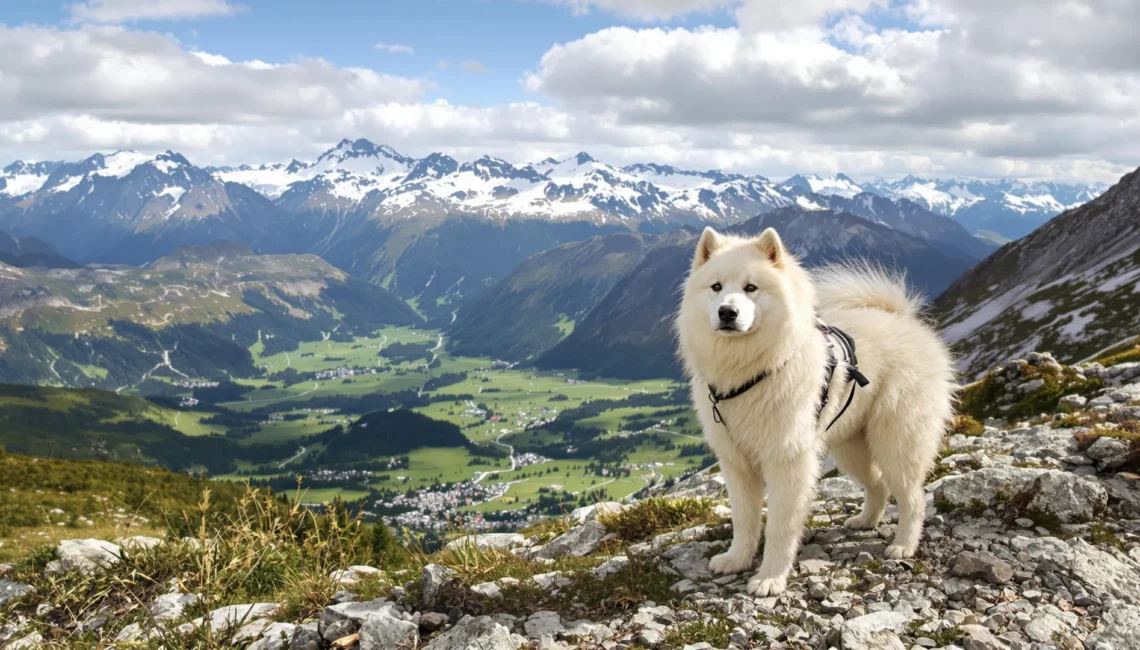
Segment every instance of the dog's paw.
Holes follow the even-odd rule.
[[[864,512],[849,518],[844,523],[844,527],[850,530],[859,530],[872,529],[877,525],[878,521],[872,521],[868,513]]]
[[[753,558],[740,553],[735,554],[730,551],[725,553],[719,554],[710,559],[709,564],[710,571],[715,574],[733,574],[740,573],[751,567]]]
[[[915,555],[915,549],[898,544],[892,544],[885,549],[885,558],[895,560],[911,558]]]
[[[748,593],[756,597],[766,597],[779,595],[785,591],[787,586],[787,581],[786,577],[765,577],[759,574],[751,579],[747,586]]]

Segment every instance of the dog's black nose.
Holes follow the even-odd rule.
[[[729,306],[721,306],[718,310],[718,314],[719,318],[722,323],[731,323],[736,320],[738,314],[737,310]]]

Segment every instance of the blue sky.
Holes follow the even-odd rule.
[[[519,163],[583,150],[616,164],[651,161],[701,169],[715,168],[783,177],[796,173],[846,173],[855,178],[923,176],[1111,181],[1140,164],[1140,46],[1130,27],[1140,21],[1140,4],[1113,0],[448,0],[316,1],[223,0],[30,0],[0,5],[0,162],[20,158],[78,158],[98,149],[176,150],[205,165],[312,158],[342,138],[364,137],[418,157],[437,150],[467,160],[487,153]]]
[[[433,79],[441,86],[434,95],[458,102],[487,104],[521,100],[543,101],[543,96],[525,92],[518,80],[523,72],[534,67],[552,44],[574,40],[603,28],[617,25],[642,26],[646,23],[603,11],[576,12],[568,7],[535,0],[333,0],[238,0],[239,10],[232,15],[127,23],[173,35],[187,46],[238,60],[260,59],[270,62],[286,62],[301,57],[322,57],[339,66],[360,66],[400,75]],[[38,0],[0,10],[0,15],[7,24],[34,23],[68,26],[70,17],[66,4]],[[658,25],[673,27],[708,25],[727,27],[733,24],[732,14],[723,8],[654,22]],[[377,43],[411,47],[413,54],[393,53],[375,48]],[[477,60],[487,71],[472,74],[462,64]]]

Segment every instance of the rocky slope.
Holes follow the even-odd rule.
[[[756,599],[746,592],[748,575],[713,576],[708,558],[726,547],[732,531],[722,476],[711,470],[651,490],[655,496],[581,508],[562,521],[522,533],[457,536],[439,553],[420,556],[406,568],[326,563],[305,597],[290,591],[256,591],[274,599],[240,600],[247,591],[202,590],[199,574],[165,582],[178,562],[236,552],[223,528],[211,540],[130,538],[113,543],[93,539],[64,542],[32,563],[16,564],[0,581],[0,641],[8,649],[38,647],[127,646],[150,639],[169,648],[198,647],[208,629],[215,647],[261,650],[288,648],[430,649],[631,648],[674,650],[711,648],[1048,650],[1055,649],[1131,650],[1140,631],[1140,476],[1137,469],[1140,365],[1065,367],[1043,354],[998,367],[986,401],[968,391],[967,406],[1003,412],[1048,388],[1039,373],[1066,378],[1062,390],[1079,385],[1082,394],[1051,396],[1042,417],[957,421],[927,490],[926,533],[915,560],[882,560],[897,515],[893,505],[876,531],[850,531],[841,524],[857,510],[863,492],[845,476],[823,478],[787,593]],[[109,585],[126,576],[145,599],[126,609],[108,595],[76,599],[75,584]],[[158,578],[141,577],[143,564]]]
[[[1140,268],[1140,170],[1124,176],[1120,182],[1094,201],[1058,216],[1023,239],[1008,244],[958,279],[935,303],[945,335],[960,353],[960,368],[972,378],[1001,359],[1035,349],[1053,352],[1063,361],[1075,361],[1140,334],[1133,315],[1140,309],[1140,294],[1136,291]]]

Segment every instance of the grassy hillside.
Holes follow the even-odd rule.
[[[190,437],[170,426],[181,416],[175,412],[138,397],[91,389],[68,389],[0,384],[0,442],[9,452],[51,458],[98,458],[144,464],[157,463],[176,469],[203,466],[218,470],[224,470],[226,440],[208,436]]]
[[[268,353],[294,350],[300,342],[334,338],[347,341],[353,334],[367,334],[385,325],[413,325],[422,322],[412,309],[386,290],[351,277],[312,255],[256,255],[240,245],[221,242],[207,247],[186,247],[145,267],[95,266],[72,270],[18,269],[0,264],[0,381],[119,389],[141,385],[154,378],[186,380],[192,377],[217,381],[260,374],[248,349],[259,341]]]
[[[88,460],[37,458],[0,451],[0,562],[10,561],[27,554],[32,548],[63,539],[82,537],[112,538],[125,535],[148,534],[161,536],[173,526],[176,530],[187,529],[182,513],[192,514],[207,488],[213,493],[211,500],[216,504],[231,504],[244,489],[241,485],[204,480],[162,468]]]

